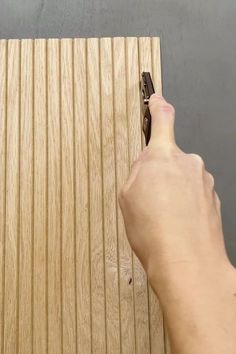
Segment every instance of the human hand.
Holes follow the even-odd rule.
[[[152,131],[149,145],[141,152],[139,157],[134,163],[129,177],[119,194],[119,202],[123,215],[128,239],[132,248],[142,263],[151,283],[155,288],[157,294],[169,279],[188,272],[191,277],[191,269],[197,269],[198,274],[210,269],[214,270],[218,267],[231,266],[225,250],[221,218],[220,201],[214,187],[214,178],[205,168],[204,162],[199,155],[184,153],[176,144],[174,134],[174,108],[163,97],[153,94],[150,99],[149,106],[152,117]],[[186,281],[186,276],[181,277]]]

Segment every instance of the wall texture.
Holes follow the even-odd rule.
[[[214,0],[194,2],[190,0],[142,0],[118,0],[88,0],[59,0],[1,0],[0,27],[0,38],[77,37],[122,36],[160,36],[162,48],[163,82],[163,91],[165,96],[175,105],[177,114],[176,121],[176,133],[177,141],[181,148],[187,152],[197,152],[204,158],[207,168],[215,177],[216,189],[222,201],[222,212],[227,250],[232,261],[236,266],[236,189],[233,184],[236,179],[236,165],[235,161],[236,141],[236,103],[235,99],[236,85],[236,44],[235,40],[236,28],[236,3],[232,0],[221,2]]]

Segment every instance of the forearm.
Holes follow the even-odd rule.
[[[154,280],[152,285],[155,291],[158,287],[158,294],[162,307],[167,325],[171,343],[173,354],[197,354],[201,353],[214,354],[220,354],[224,353],[231,354],[236,354],[236,271],[232,266],[224,270],[205,270],[204,273],[199,269],[188,269],[188,264],[178,265],[178,274],[167,281],[160,292],[160,283],[157,287]]]

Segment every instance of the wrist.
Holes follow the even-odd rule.
[[[208,289],[214,289],[217,291],[218,287],[227,286],[231,283],[236,284],[236,270],[228,260],[224,261],[215,264],[210,262],[202,263],[201,265],[197,263],[184,261],[182,262],[178,262],[167,267],[161,267],[154,263],[149,266],[147,271],[149,282],[157,295],[162,305],[163,306],[167,305],[172,301],[176,300],[181,301],[187,298],[191,298],[199,296]]]
[[[235,323],[236,309],[235,305],[236,297],[236,270],[232,265],[228,264],[223,267],[211,268],[206,268],[205,272],[193,268],[189,269],[183,273],[184,282],[179,275],[167,283],[165,290],[160,292],[160,301],[166,322],[171,342],[173,346],[172,350],[178,353],[189,353],[189,348],[192,349],[191,353],[207,352],[222,353],[227,342],[227,353],[234,353],[236,344],[235,334]],[[199,273],[202,273],[200,277]]]

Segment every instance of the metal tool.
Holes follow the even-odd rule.
[[[143,127],[142,127],[145,137],[145,142],[147,146],[148,144],[150,139],[151,133],[151,116],[150,111],[148,106],[150,97],[155,92],[150,72],[142,72],[141,76],[140,87],[141,94],[143,103],[143,115],[144,113],[143,122]]]

